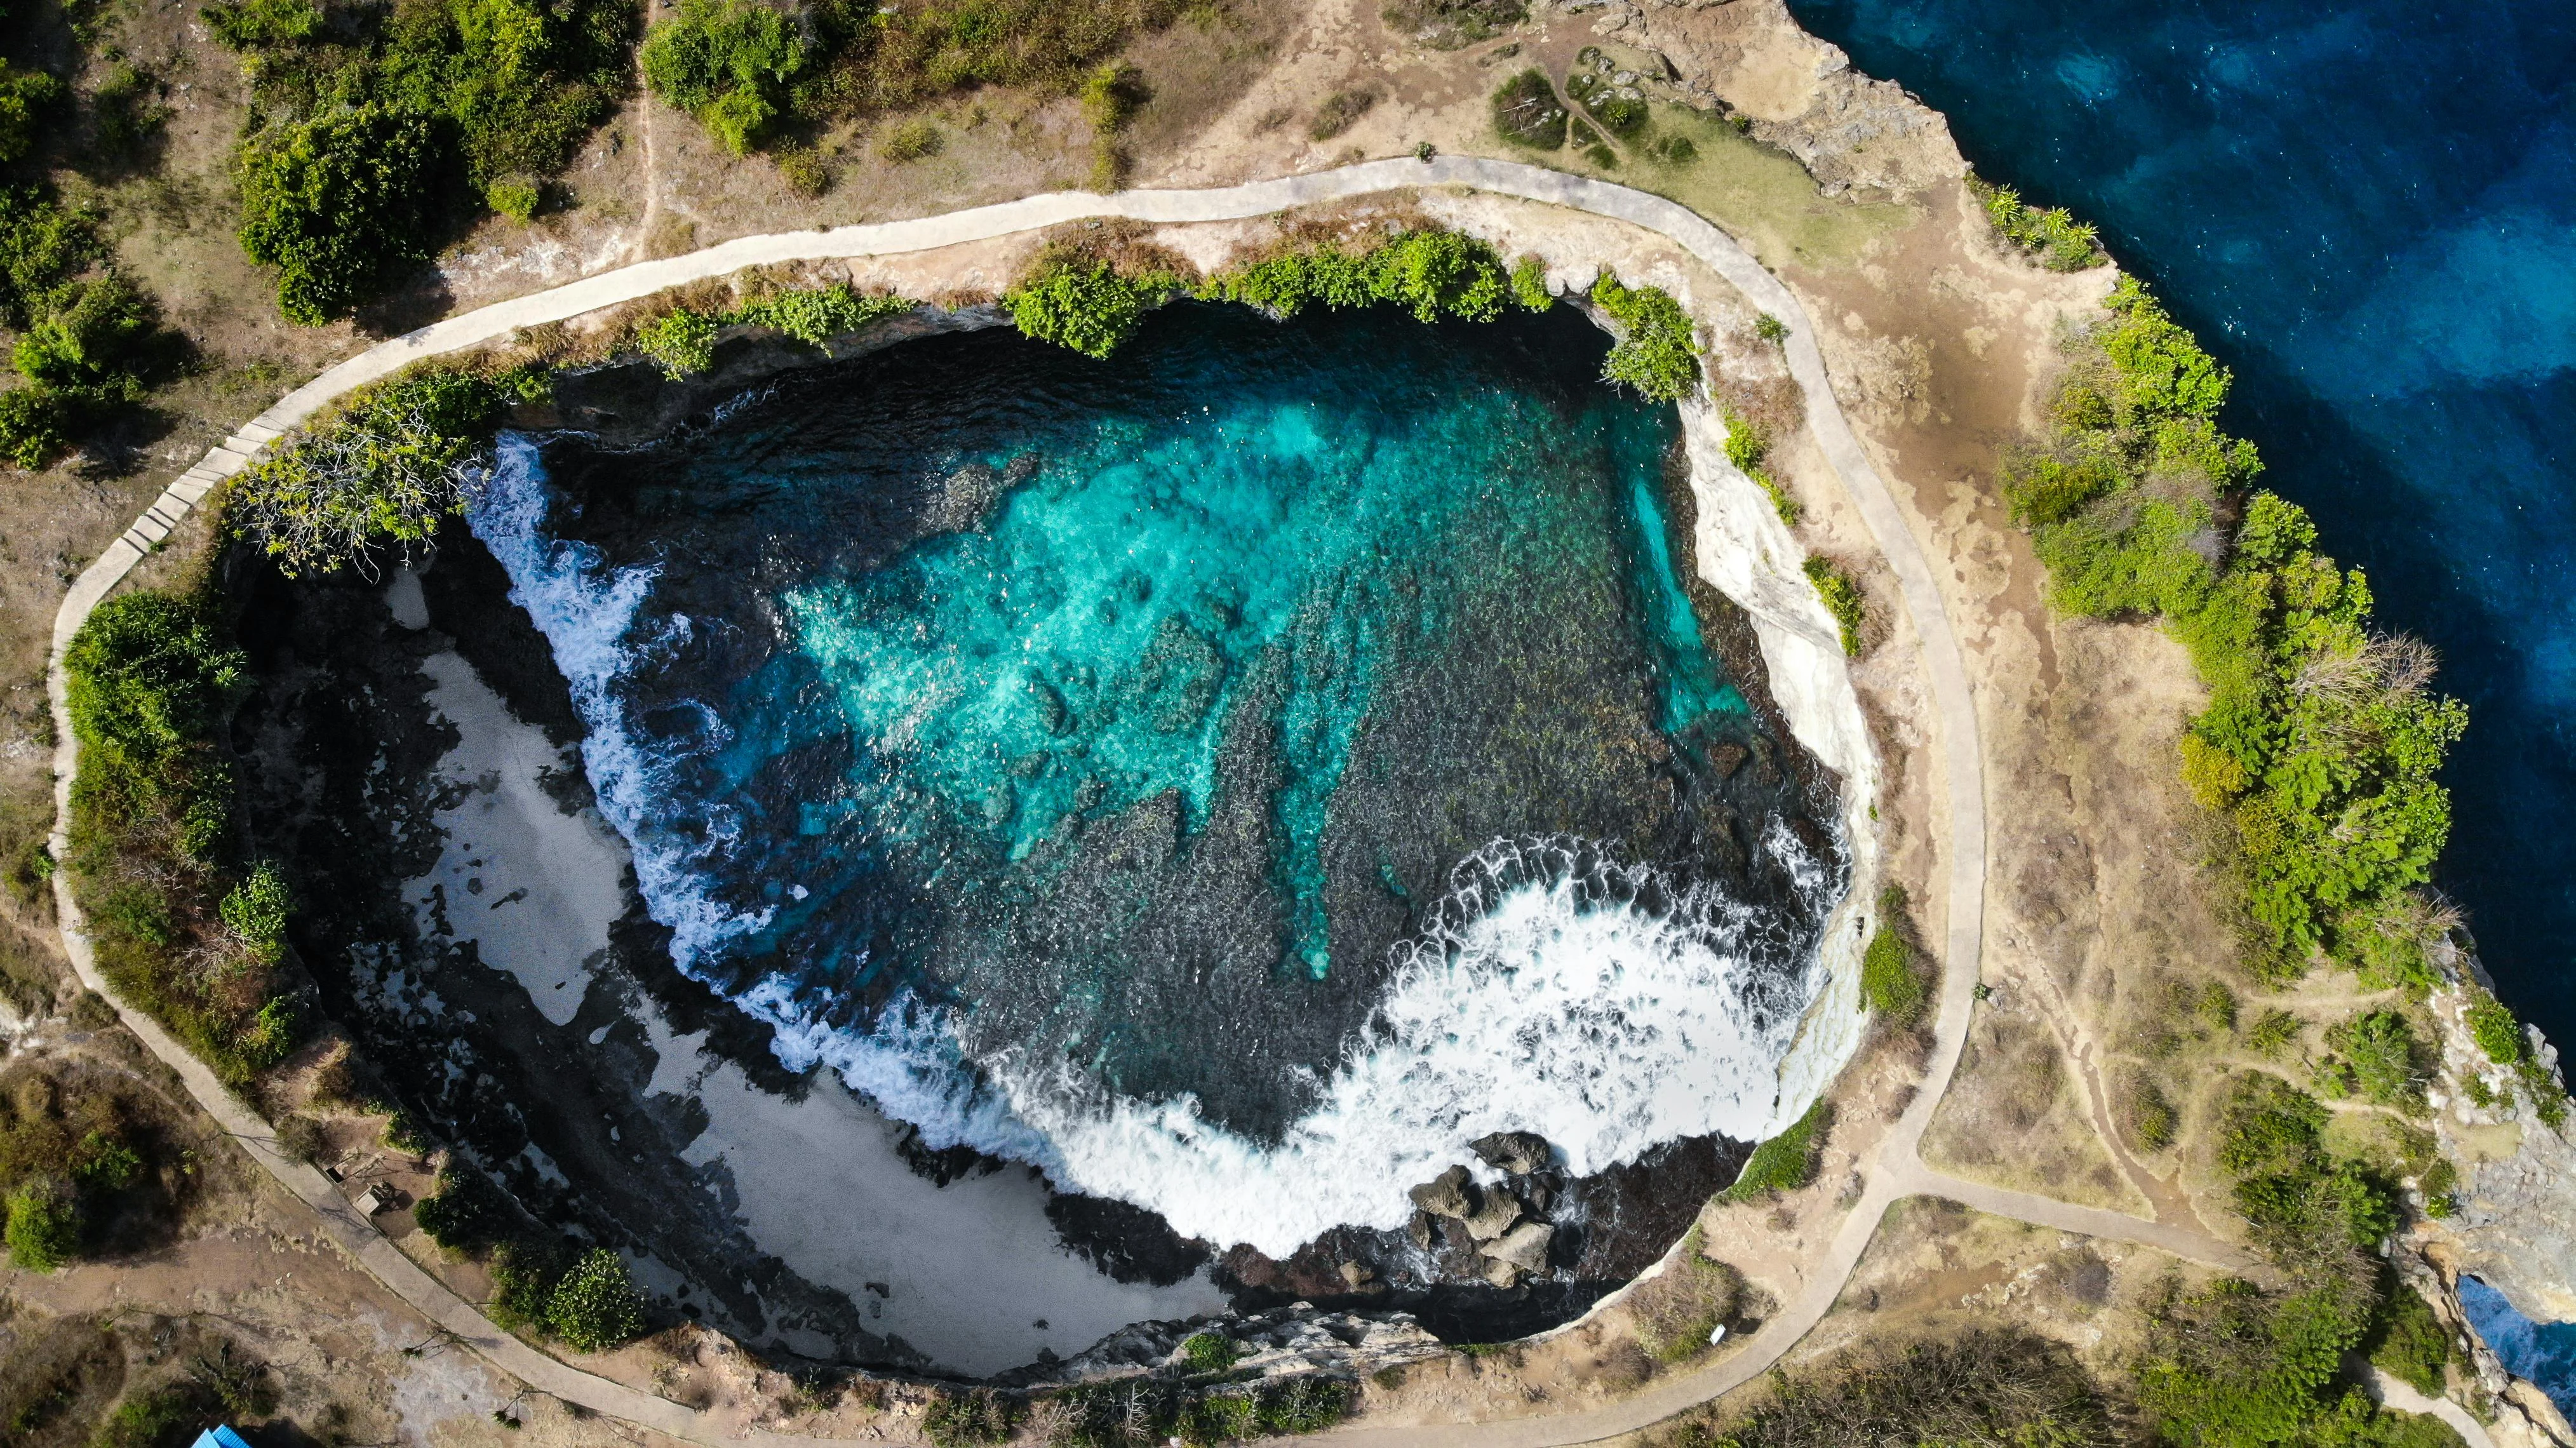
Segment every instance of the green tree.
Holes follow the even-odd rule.
[[[567,1344],[582,1352],[597,1352],[623,1343],[641,1334],[645,1326],[643,1298],[633,1284],[623,1260],[611,1249],[596,1248],[581,1256],[554,1286],[546,1303],[545,1325]]]
[[[152,302],[117,274],[111,273],[63,284],[48,295],[42,314],[16,344],[12,363],[33,384],[90,404],[139,401],[144,389],[141,353],[153,334],[156,315]]]
[[[748,0],[683,0],[677,15],[651,28],[640,57],[646,83],[658,97],[698,119],[731,153],[743,155],[759,143],[770,121],[780,113],[787,89],[807,66],[809,50],[789,17]]]
[[[430,540],[444,519],[462,510],[465,472],[485,459],[501,409],[528,380],[522,373],[490,378],[456,370],[429,369],[363,390],[344,400],[337,413],[238,474],[232,486],[224,519],[235,535],[252,540],[289,575],[335,572],[385,545],[406,549]]]
[[[1619,326],[1620,338],[1603,362],[1604,379],[1632,388],[1654,402],[1673,402],[1689,394],[1700,381],[1699,346],[1690,318],[1670,295],[1653,287],[1629,288],[1606,270],[1597,278],[1591,293],[1594,303]]]
[[[27,157],[38,135],[38,121],[41,113],[63,96],[62,82],[41,71],[21,69],[0,60],[0,163],[13,163]]]
[[[66,1183],[50,1177],[41,1177],[25,1182],[6,1197],[5,1241],[13,1264],[24,1270],[49,1273],[73,1259],[78,1253],[81,1225],[78,1203]]]
[[[350,312],[429,259],[434,249],[434,208],[439,152],[435,129],[424,116],[372,103],[281,128],[245,147],[236,175],[244,207],[239,236],[252,261],[279,268],[278,301],[282,314],[300,325],[320,325]]]

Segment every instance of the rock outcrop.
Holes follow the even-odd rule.
[[[1075,1356],[1002,1376],[995,1381],[1007,1386],[1084,1382],[1137,1377],[1181,1380],[1195,1372],[1182,1346],[1200,1333],[1225,1337],[1238,1353],[1229,1376],[1268,1379],[1319,1375],[1351,1379],[1439,1356],[1451,1351],[1406,1313],[1366,1316],[1321,1311],[1308,1303],[1299,1303],[1249,1316],[1231,1315],[1135,1324],[1122,1329]]]

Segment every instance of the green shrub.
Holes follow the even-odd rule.
[[[140,353],[154,331],[155,309],[147,298],[113,272],[62,284],[47,295],[30,328],[15,344],[12,363],[30,383],[63,396],[94,404],[138,401],[144,392]]]
[[[1192,1335],[1181,1343],[1181,1354],[1191,1373],[1210,1374],[1226,1372],[1242,1356],[1241,1351],[1232,1340],[1219,1333],[1201,1332]]]
[[[380,547],[410,548],[429,542],[444,519],[462,512],[464,476],[488,459],[491,440],[504,407],[536,384],[528,374],[489,376],[431,367],[352,393],[330,414],[237,475],[226,493],[224,524],[234,535],[251,540],[287,575],[335,572]]]
[[[1962,1448],[1969,1444],[2016,1448],[2123,1448],[2132,1441],[2105,1395],[2065,1346],[2019,1329],[1978,1328],[1893,1349],[1851,1351],[1825,1366],[1774,1374],[1772,1394],[1742,1417],[1688,1424],[1675,1436],[1660,1440],[1668,1448],[1856,1448],[1861,1445]]]
[[[100,1424],[90,1439],[89,1448],[180,1448],[216,1416],[205,1392],[194,1381],[174,1384],[125,1398]]]
[[[2163,1150],[2174,1142],[2179,1123],[2178,1112],[2153,1076],[2141,1069],[2132,1069],[2124,1078],[2119,1105],[2129,1135],[2140,1149],[2151,1152]]]
[[[419,1201],[414,1208],[415,1221],[437,1246],[460,1252],[480,1252],[496,1246],[507,1238],[514,1220],[506,1198],[490,1180],[474,1168],[453,1162],[441,1167],[435,1194]]]
[[[1756,335],[1761,340],[1776,346],[1785,344],[1788,334],[1788,327],[1781,319],[1765,312],[1758,317],[1755,326]]]
[[[923,1434],[937,1448],[972,1448],[976,1445],[992,1445],[1010,1442],[1019,1414],[1017,1402],[989,1388],[959,1389],[934,1389],[924,1412]]]
[[[1967,182],[1982,204],[1991,223],[2006,240],[2053,271],[2081,271],[2108,261],[2099,246],[2097,228],[2077,222],[2065,208],[2037,209],[2024,204],[2012,187],[1988,187],[1972,174]]]
[[[38,1178],[19,1185],[5,1197],[6,1225],[0,1236],[7,1246],[12,1264],[22,1270],[49,1274],[78,1255],[82,1226],[78,1205],[68,1185],[56,1179]]]
[[[644,1300],[632,1282],[624,1261],[611,1249],[596,1248],[582,1255],[552,1288],[547,1297],[544,1323],[552,1333],[577,1351],[597,1353],[640,1336],[645,1327]]]
[[[2526,1040],[2520,1025],[2510,1008],[2491,997],[2485,997],[2472,1004],[2465,1013],[2465,1020],[2474,1041],[2491,1062],[2510,1065],[2522,1060],[2526,1052]]]
[[[1836,623],[1842,648],[1848,657],[1858,657],[1862,651],[1861,627],[1864,621],[1864,599],[1856,581],[1829,560],[1819,556],[1811,556],[1803,563],[1803,570]]]
[[[681,307],[637,326],[632,337],[637,350],[659,366],[665,377],[675,381],[707,370],[712,366],[714,349],[721,323],[716,316]]]
[[[2300,1019],[2288,1011],[2275,1008],[2266,1011],[2247,1032],[2247,1045],[2259,1055],[2274,1056],[2297,1039],[2302,1027]]]
[[[1529,67],[1504,81],[1492,95],[1492,114],[1497,131],[1508,143],[1539,150],[1558,150],[1565,144],[1569,116],[1543,70]]]
[[[1832,1120],[1832,1109],[1821,1099],[1787,1130],[1755,1147],[1735,1181],[1721,1195],[1726,1202],[1743,1202],[1764,1194],[1793,1190],[1813,1180],[1819,1155]]]
[[[0,164],[14,163],[27,157],[37,139],[40,114],[61,98],[65,90],[60,81],[41,71],[21,69],[0,59]]]
[[[1498,316],[1514,285],[1495,253],[1481,241],[1454,232],[1412,231],[1378,239],[1368,250],[1354,252],[1330,244],[1266,259],[1207,279],[1195,292],[1203,299],[1239,302],[1285,318],[1316,302],[1338,308],[1390,303],[1404,306],[1421,322],[1451,318],[1486,322]]]
[[[1554,297],[1549,288],[1545,262],[1535,255],[1526,255],[1515,263],[1509,275],[1515,301],[1527,311],[1544,312],[1554,305]]]
[[[282,954],[287,919],[292,909],[291,895],[274,862],[263,860],[222,899],[218,913],[224,924],[263,961],[273,962]]]
[[[2444,1389],[2444,1368],[2450,1359],[2450,1336],[2423,1297],[2413,1290],[2402,1288],[2386,1293],[2361,1347],[2373,1364],[2430,1397],[2441,1397]]]
[[[1688,394],[1698,384],[1700,347],[1690,318],[1670,295],[1654,287],[1629,288],[1606,270],[1597,278],[1591,292],[1592,301],[1618,325],[1621,336],[1604,361],[1603,378],[1632,388],[1654,402],[1672,402]]]
[[[559,172],[625,92],[636,9],[622,0],[409,0],[396,6],[336,8],[329,22],[310,0],[246,0],[211,6],[203,13],[219,39],[240,53],[252,91],[244,149],[244,244],[256,261],[282,267],[281,307],[293,321],[327,320],[366,303],[432,254],[451,198],[468,199],[523,220],[534,213],[536,181]]]
[[[2404,1017],[2393,1010],[2362,1012],[2326,1030],[2325,1043],[2340,1056],[2338,1076],[2356,1093],[2376,1104],[2413,1110],[2424,1106],[2423,1083],[2428,1050],[2414,1034]]]
[[[913,304],[899,296],[862,294],[844,282],[821,287],[776,291],[744,303],[726,319],[733,323],[772,327],[806,344],[819,346],[832,338],[851,334],[872,320],[913,310]]]
[[[438,154],[435,130],[422,116],[372,104],[290,125],[245,146],[235,175],[244,206],[239,238],[252,262],[277,267],[280,313],[300,325],[320,325],[353,310],[429,259],[435,246],[432,210]]]
[[[34,470],[46,466],[66,448],[69,443],[64,431],[65,405],[62,399],[41,388],[23,387],[0,392],[0,456],[22,470]]]
[[[32,325],[47,297],[105,255],[105,249],[84,213],[62,207],[47,189],[34,186],[0,186],[0,317],[20,329]]]
[[[2375,921],[2426,877],[2449,831],[2449,797],[2437,780],[2442,757],[2467,724],[2463,707],[2428,691],[2429,656],[2419,647],[2370,635],[2367,581],[2314,554],[2315,528],[2301,509],[2265,492],[2246,498],[2229,557],[2218,497],[2247,485],[2261,466],[2249,447],[2220,436],[2213,423],[2232,379],[2134,280],[2123,280],[2106,302],[2106,319],[2058,394],[2058,436],[2006,470],[2005,488],[2050,574],[2052,603],[2067,614],[2159,614],[2190,651],[2212,694],[2182,750],[2186,777],[2203,803],[2230,811],[2242,847],[2257,968],[2293,974],[2320,950],[2359,955],[2370,931],[2346,932],[2340,922]]]
[[[523,225],[531,222],[541,202],[541,189],[534,179],[524,176],[509,176],[495,180],[486,187],[486,203],[494,212]]]
[[[938,128],[926,119],[914,118],[896,124],[887,131],[878,144],[878,155],[889,161],[902,165],[938,153],[944,139]]]
[[[496,1325],[514,1331],[525,1328],[546,1329],[551,1292],[567,1273],[571,1258],[567,1252],[525,1241],[511,1241],[500,1244],[489,1263],[494,1295],[484,1308]]]
[[[1118,189],[1126,179],[1128,156],[1119,138],[1148,97],[1141,73],[1134,65],[1119,61],[1100,66],[1084,79],[1079,94],[1081,109],[1093,132],[1094,163],[1091,188],[1104,193]]]
[[[1861,991],[1866,1007],[1896,1028],[1910,1027],[1918,1020],[1929,997],[1927,974],[1913,939],[1907,912],[1907,896],[1902,886],[1891,882],[1880,892],[1878,926],[1864,951],[1861,970]]]
[[[1106,263],[1062,254],[1042,255],[1036,269],[1002,298],[1023,335],[1061,345],[1092,358],[1106,358],[1135,333],[1146,313],[1177,288],[1177,280],[1160,276],[1136,279],[1124,278]]]

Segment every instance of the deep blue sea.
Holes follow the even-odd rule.
[[[2146,278],[2238,376],[2229,427],[2257,442],[2269,467],[2264,483],[2316,513],[2329,551],[2368,570],[2383,627],[2417,633],[2441,649],[2446,687],[2472,706],[2472,730],[2449,770],[2458,821],[2438,882],[2462,904],[2501,996],[2565,1047],[2576,1046],[2576,687],[2576,314],[2576,3],[2541,0],[1791,0],[1800,22],[1945,113],[1980,174],[2096,222],[2121,265]]]
[[[1274,322],[1242,308],[1181,304],[1159,311],[1110,364],[1000,331],[929,338],[789,376],[650,448],[616,451],[579,436],[511,437],[471,520],[551,644],[586,724],[585,765],[680,965],[771,1023],[791,1065],[828,1064],[926,1138],[1039,1164],[1059,1186],[1155,1208],[1183,1233],[1283,1254],[1333,1224],[1402,1225],[1406,1196],[1491,1130],[1538,1130],[1584,1175],[1683,1136],[1758,1137],[1779,1108],[1775,1068],[1813,991],[1815,939],[1844,876],[1826,785],[1777,742],[1720,658],[1732,647],[1695,608],[1669,492],[1679,454],[1678,418],[1599,382],[1605,337],[1573,311],[1429,327],[1391,310]]]

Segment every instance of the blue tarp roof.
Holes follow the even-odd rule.
[[[229,1425],[219,1425],[200,1434],[191,1448],[251,1448],[244,1439]]]

